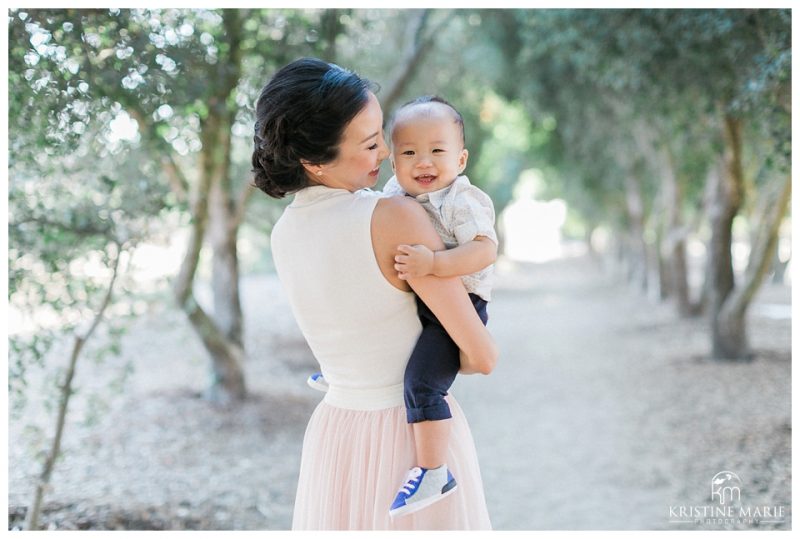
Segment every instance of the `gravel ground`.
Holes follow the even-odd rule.
[[[489,507],[495,529],[791,529],[791,319],[772,316],[789,311],[790,288],[772,285],[763,288],[751,313],[750,338],[758,357],[750,363],[722,364],[704,358],[709,346],[705,319],[678,321],[669,305],[654,304],[614,281],[584,258],[537,265],[502,265],[490,310],[490,328],[501,346],[501,363],[491,376],[460,377],[453,390],[469,418],[480,457]],[[171,310],[154,310],[140,318],[125,338],[122,359],[80,364],[77,380],[81,390],[74,400],[63,445],[64,454],[55,471],[45,507],[44,524],[52,529],[285,529],[289,528],[303,431],[319,395],[303,383],[315,363],[285,306],[285,297],[273,275],[243,279],[248,358],[245,367],[251,397],[238,409],[218,409],[200,399],[207,375],[205,354],[181,314]],[[48,373],[31,371],[30,401],[23,414],[9,423],[9,530],[20,523],[30,500],[37,467],[31,456],[42,446],[41,428],[49,435],[52,421],[38,398]],[[741,507],[784,507],[783,523],[673,523],[669,508],[719,506],[710,496],[711,477],[726,469],[741,478]],[[128,360],[135,370],[119,392],[111,393],[108,386]],[[107,405],[98,422],[88,422],[93,402]]]

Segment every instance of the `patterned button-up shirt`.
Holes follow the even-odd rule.
[[[451,185],[442,189],[414,197],[424,208],[430,217],[434,227],[448,249],[472,241],[478,236],[485,236],[497,244],[498,240],[494,227],[495,215],[493,203],[488,195],[472,184],[465,175],[457,177]],[[467,291],[475,294],[490,302],[493,273],[493,264],[478,272],[460,277]],[[408,195],[397,182],[396,177],[392,175],[383,190],[384,195]]]

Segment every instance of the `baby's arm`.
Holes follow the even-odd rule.
[[[398,245],[398,250],[405,254],[395,256],[395,267],[400,278],[405,280],[411,277],[418,277],[428,275],[434,275],[438,277],[447,277],[468,275],[482,270],[495,262],[497,255],[497,244],[487,236],[479,235],[472,240],[452,248],[438,251],[432,251],[423,245]]]
[[[459,245],[450,249],[433,251],[422,245],[402,245],[397,248],[402,253],[395,257],[395,267],[401,279],[427,275],[434,275],[440,277],[463,276],[478,272],[495,262],[497,255],[497,237],[494,227],[494,209],[490,196],[471,184],[466,186],[453,186],[459,188],[454,200],[442,207],[442,213],[448,216],[444,221]]]

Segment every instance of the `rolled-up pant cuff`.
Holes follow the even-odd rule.
[[[442,420],[451,418],[452,416],[449,406],[443,399],[442,402],[434,405],[416,408],[407,408],[407,419],[408,423],[413,423],[427,421]]]

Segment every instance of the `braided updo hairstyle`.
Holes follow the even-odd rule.
[[[339,144],[348,123],[366,106],[373,83],[348,70],[315,58],[301,58],[280,69],[263,89],[257,103],[252,163],[255,186],[273,198],[281,198],[309,185],[308,176],[302,162],[314,165],[329,163],[337,158]]]

